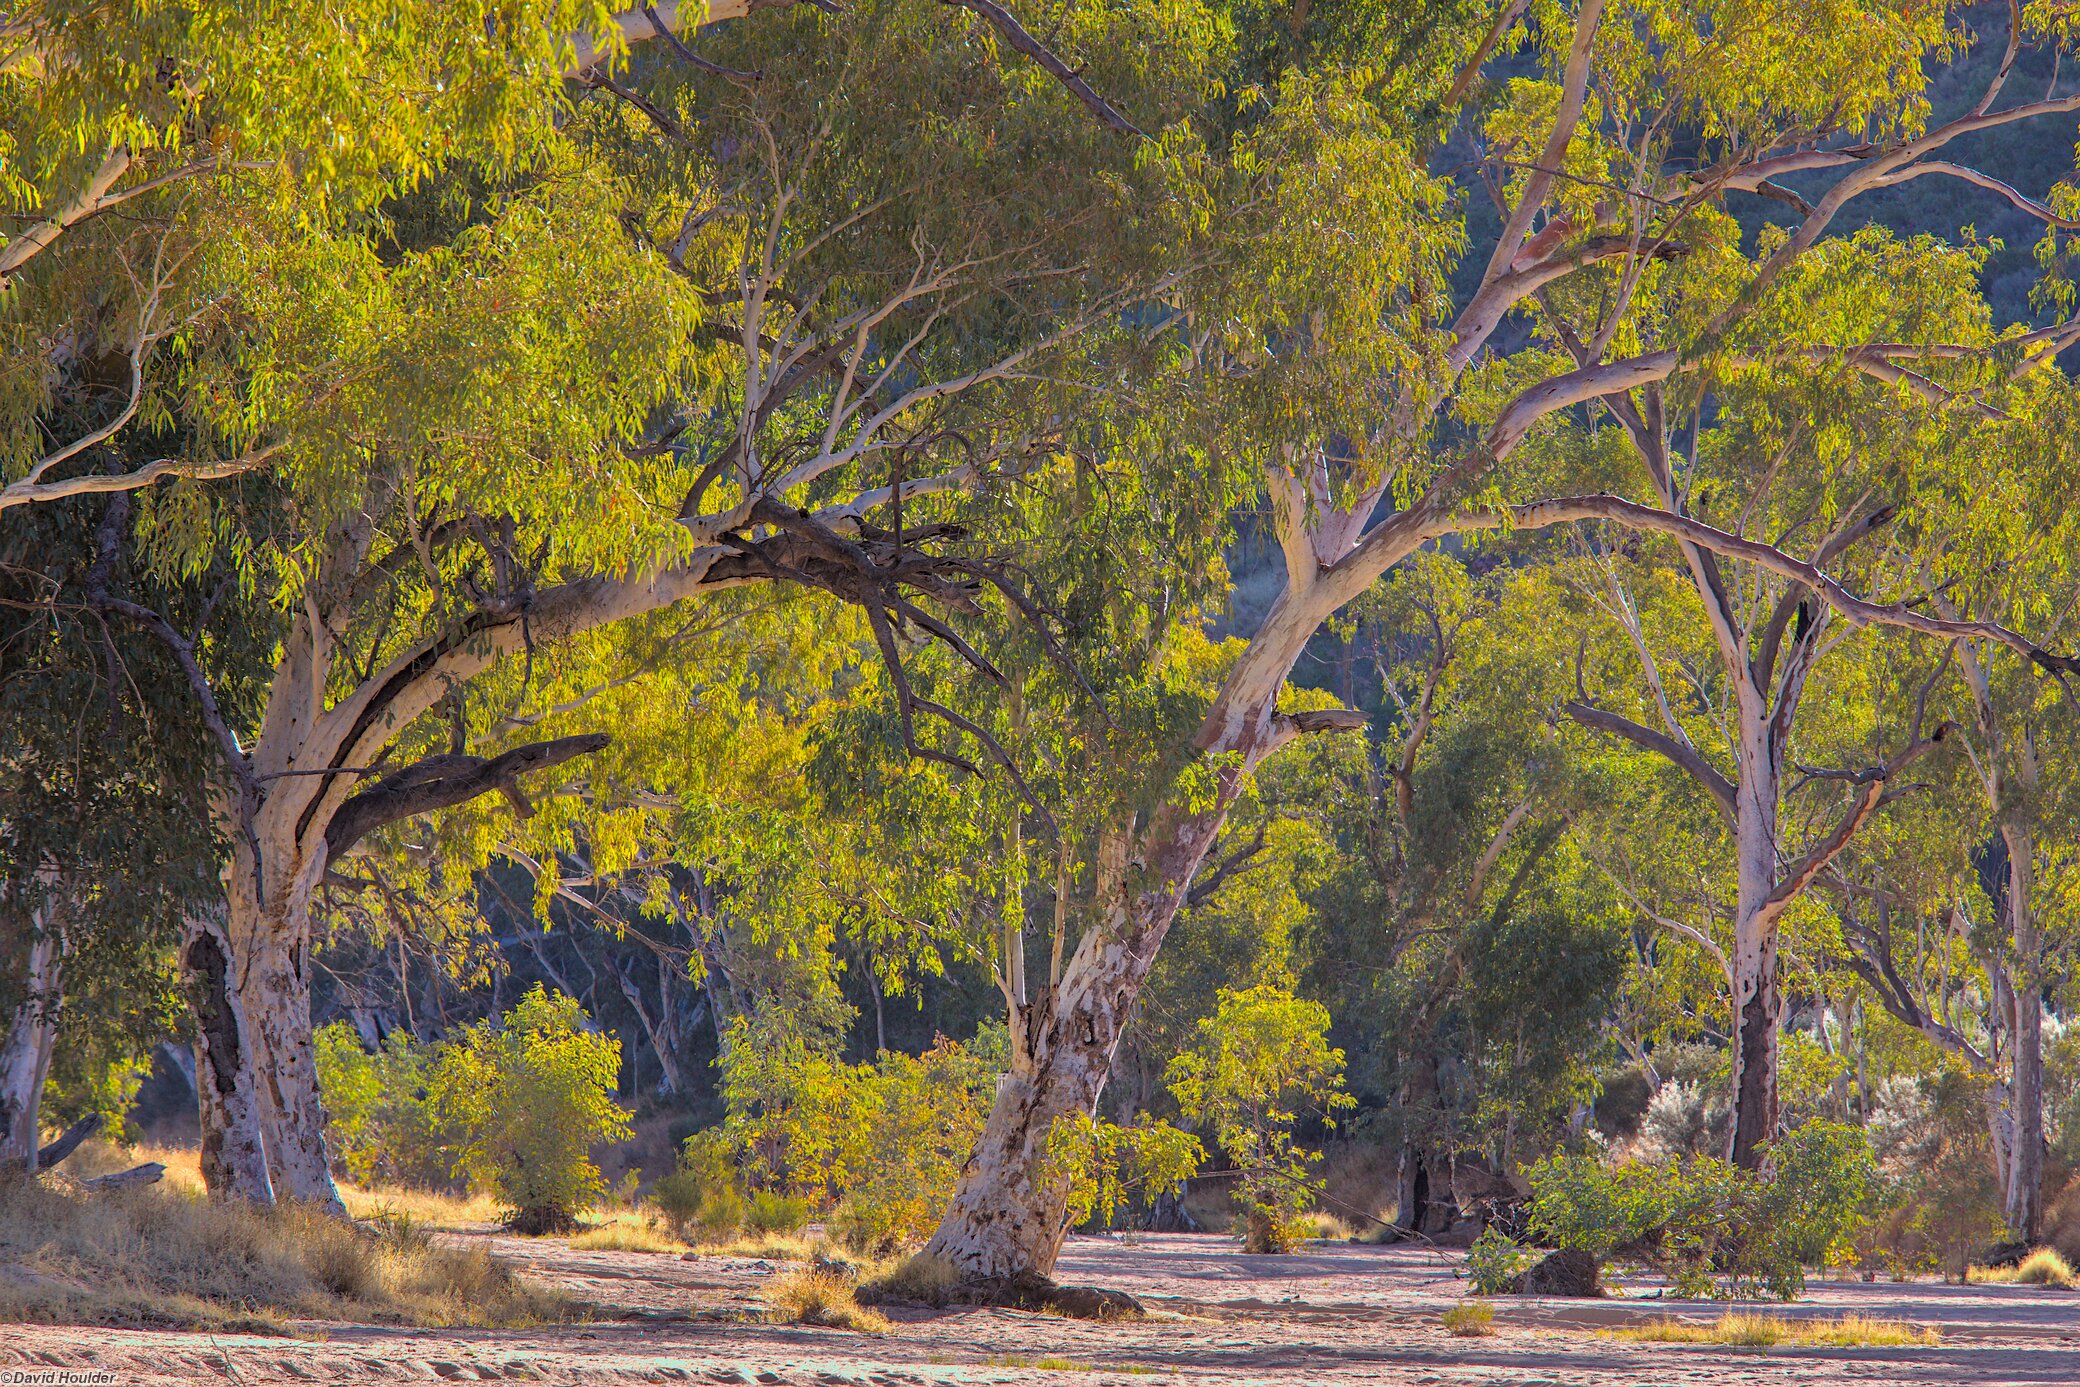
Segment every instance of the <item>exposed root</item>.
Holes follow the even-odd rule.
[[[940,1264],[916,1257],[894,1272],[861,1287],[858,1298],[864,1303],[916,1303],[934,1307],[963,1306],[1010,1308],[1099,1321],[1138,1320],[1147,1318],[1146,1308],[1135,1296],[1122,1292],[1098,1287],[1064,1286],[1036,1273],[1023,1273],[1007,1278],[975,1279],[939,1274]]]
[[[552,1208],[536,1208],[518,1210],[502,1226],[505,1231],[522,1236],[560,1236],[578,1233],[584,1228],[577,1218],[568,1211]]]

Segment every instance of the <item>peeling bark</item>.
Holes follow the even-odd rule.
[[[16,1164],[33,1173],[38,1167],[40,1132],[40,1103],[54,1046],[61,993],[62,946],[47,908],[34,913],[26,963],[23,996],[13,1013],[4,1042],[0,1042],[0,1166]]]
[[[229,952],[224,942],[220,922],[197,915],[189,919],[180,959],[183,991],[196,1031],[195,1074],[202,1134],[200,1164],[206,1187],[214,1199],[237,1199],[265,1207],[274,1201],[254,1087],[254,1068],[238,1004],[231,985]]]

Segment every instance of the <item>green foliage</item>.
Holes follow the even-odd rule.
[[[589,1019],[576,999],[536,986],[503,1017],[499,1026],[475,1022],[442,1048],[427,1080],[429,1096],[443,1126],[455,1136],[454,1171],[493,1191],[515,1211],[515,1222],[546,1228],[563,1226],[605,1190],[590,1151],[594,1144],[627,1136],[629,1115],[613,1100],[620,1064],[620,1042],[589,1029]]]
[[[1068,1182],[1066,1218],[1071,1227],[1095,1221],[1099,1228],[1110,1227],[1119,1208],[1131,1202],[1145,1204],[1161,1194],[1180,1191],[1205,1161],[1204,1149],[1195,1137],[1143,1114],[1130,1127],[1107,1122],[1080,1112],[1057,1119],[1047,1135],[1044,1168],[1049,1178]]]
[[[814,1049],[787,1019],[771,1012],[734,1023],[722,1064],[727,1116],[719,1129],[697,1135],[688,1143],[713,1170],[712,1152],[723,1154],[752,1194],[745,1218],[757,1218],[761,1197],[774,1209],[827,1209],[855,1247],[886,1248],[919,1242],[934,1226],[982,1127],[1004,1059],[1006,1039],[1002,1028],[989,1028],[966,1045],[942,1038],[921,1057],[886,1051],[875,1064],[848,1065]]]
[[[1538,1262],[1542,1254],[1535,1249],[1525,1247],[1494,1224],[1489,1224],[1475,1239],[1468,1252],[1467,1271],[1469,1288],[1475,1295],[1497,1295],[1509,1293],[1518,1277]]]
[[[1304,1235],[1300,1214],[1320,1193],[1321,1183],[1315,1172],[1321,1153],[1295,1144],[1294,1126],[1304,1113],[1328,1122],[1333,1113],[1355,1106],[1342,1086],[1343,1052],[1327,1045],[1328,1011],[1318,1003],[1295,997],[1283,988],[1265,985],[1238,992],[1222,990],[1215,1014],[1201,1022],[1196,1046],[1173,1059],[1165,1077],[1186,1121],[1212,1126],[1217,1143],[1241,1172],[1238,1191],[1249,1221],[1247,1243],[1254,1251],[1289,1252]]]
[[[1658,1164],[1633,1163],[1611,1166],[1596,1154],[1548,1156],[1528,1173],[1534,1192],[1530,1228],[1536,1237],[1599,1257],[1635,1256],[1666,1269],[1680,1294],[1772,1295],[1791,1300],[1803,1289],[1805,1267],[1844,1263],[1865,1211],[1874,1175],[1872,1153],[1861,1129],[1816,1121],[1785,1135],[1771,1149],[1772,1173],[1748,1172],[1709,1155]]]
[[[449,1182],[455,1174],[450,1144],[455,1134],[444,1124],[428,1090],[429,1077],[440,1056],[440,1046],[418,1044],[405,1032],[393,1031],[374,1054],[367,1053],[353,1025],[339,1021],[318,1029],[314,1038],[320,1084],[326,1108],[329,1150],[348,1179],[363,1185],[382,1183],[432,1188]]]

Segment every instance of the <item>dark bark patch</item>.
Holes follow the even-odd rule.
[[[1575,1249],[1564,1249],[1553,1252],[1511,1281],[1507,1293],[1540,1296],[1596,1298],[1603,1295],[1600,1279],[1600,1266],[1593,1254]]]

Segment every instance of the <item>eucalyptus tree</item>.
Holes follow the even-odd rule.
[[[1482,153],[1504,211],[1498,233],[1471,259],[1479,273],[1452,312],[1444,272],[1467,233],[1417,148],[1323,64],[1284,75],[1261,121],[1237,141],[1238,163],[1282,171],[1251,238],[1254,297],[1210,324],[1281,323],[1279,331],[1209,331],[1194,344],[1235,390],[1236,448],[1264,470],[1288,580],[1188,740],[1193,755],[1166,798],[1133,820],[1120,871],[1098,875],[1087,928],[1036,1011],[947,1215],[926,1251],[983,1284],[1050,1268],[1064,1232],[1060,1183],[1041,1177],[1045,1135],[1059,1118],[1092,1109],[1140,985],[1234,800],[1264,757],[1309,729],[1352,725],[1348,716],[1283,710],[1283,682],[1319,626],[1396,563],[1450,534],[1601,518],[1673,535],[1805,584],[1850,622],[1949,632],[1956,628],[1910,605],[1866,601],[1811,564],[1677,510],[1596,494],[1555,494],[1533,470],[1503,467],[1518,445],[1565,413],[1733,361],[1835,363],[1846,388],[1895,401],[1903,417],[1941,405],[1895,394],[1906,375],[1932,382],[2002,352],[2041,367],[2080,327],[1930,347],[1867,334],[1868,323],[1817,324],[1790,310],[1810,277],[1795,272],[1830,255],[1829,226],[1854,198],[1922,176],[1976,176],[1939,154],[1964,135],[2080,110],[2080,97],[2055,95],[1993,109],[2006,69],[1971,112],[1929,124],[1923,70],[1955,51],[1947,14],[1920,7],[1861,9],[1816,24],[1809,8],[1756,4],[1731,26],[1683,7],[1589,4],[1539,13],[1532,29],[1551,78],[1512,82],[1483,130]],[[1818,176],[1794,228],[1747,251],[1718,207],[1734,197],[1780,194],[1790,175]],[[1588,315],[1569,342],[1535,330],[1515,349],[1497,334],[1505,320],[1565,283]],[[2010,630],[1973,628],[2038,662],[2067,667]],[[1512,9],[1495,26],[1511,46],[1527,40]],[[1436,96],[1461,88],[1444,73]]]
[[[1006,477],[1056,452],[1081,379],[1118,386],[1147,348],[1130,312],[1166,290],[1189,264],[1196,152],[1189,131],[1141,146],[1096,120],[1078,91],[999,60],[992,38],[935,7],[895,4],[843,26],[810,9],[756,14],[714,51],[746,64],[726,78],[669,50],[651,70],[585,88],[566,118],[387,207],[384,222],[295,239],[259,228],[218,248],[252,270],[243,303],[267,352],[250,388],[281,447],[269,460],[281,501],[267,512],[238,511],[205,492],[178,492],[140,512],[139,541],[170,565],[230,547],[281,614],[280,651],[258,716],[241,723],[195,657],[201,635],[149,610],[126,612],[177,652],[220,756],[212,816],[227,845],[225,918],[202,928],[233,989],[238,1075],[205,1075],[204,1091],[251,1095],[206,1111],[206,1127],[245,1159],[220,1175],[228,1192],[337,1205],[325,1159],[309,1019],[310,901],[331,866],[382,825],[498,790],[602,745],[597,733],[543,740],[471,713],[475,681],[538,650],[732,586],[806,582],[862,605],[876,646],[895,665],[899,630],[948,631],[920,604],[972,604],[971,585],[1015,589],[1002,570],[945,551],[952,532],[906,519],[925,498]],[[1075,41],[1107,57],[1108,88],[1150,122],[1208,99],[1220,27],[1190,12],[1077,9]],[[445,750],[403,761],[421,719],[454,729]]]

